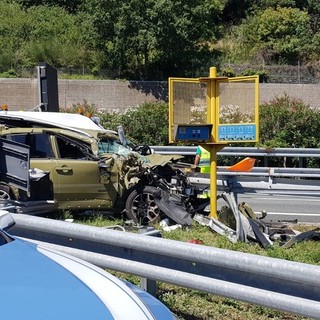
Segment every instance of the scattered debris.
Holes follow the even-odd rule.
[[[109,229],[121,231],[126,232],[126,230],[123,226],[119,225],[113,225],[111,226],[105,226],[104,229]]]
[[[291,248],[295,243],[306,240],[320,240],[320,228],[308,231],[302,233],[288,226],[291,224],[297,224],[298,220],[271,222],[267,222],[263,221],[267,215],[267,211],[262,211],[262,217],[258,218],[250,206],[244,202],[237,204],[233,192],[223,192],[217,197],[224,199],[227,205],[221,207],[218,211],[218,219],[200,214],[195,214],[193,219],[203,226],[207,226],[219,234],[228,238],[232,243],[243,242],[256,242],[260,244],[260,246],[266,249],[272,246],[275,241],[280,241],[280,245],[284,248]]]
[[[320,239],[320,231],[319,233],[320,228],[316,228],[316,229],[304,232],[301,233],[295,236],[281,246],[284,248],[291,248],[295,243],[300,242],[306,240],[315,240],[319,241]]]
[[[163,230],[169,232],[183,227],[182,226],[181,224],[171,224],[173,223],[169,220],[171,219],[166,218],[164,219],[160,222],[160,226],[162,229]]]
[[[153,195],[154,196],[154,200],[157,205],[160,209],[162,211],[170,218],[174,220],[177,223],[183,225],[191,225],[192,221],[192,217],[190,213],[182,206],[181,207],[181,202],[180,198],[175,199],[175,197],[162,189],[158,189]]]
[[[201,239],[197,238],[195,239],[191,239],[186,242],[190,243],[199,244],[203,245],[204,243]]]
[[[255,158],[247,157],[246,158],[227,168],[227,170],[231,171],[242,172],[250,172],[253,168],[256,161],[256,159]]]

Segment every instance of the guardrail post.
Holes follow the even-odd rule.
[[[304,166],[303,162],[303,158],[299,157],[299,168],[303,168]]]
[[[155,297],[157,296],[157,282],[154,280],[149,279],[142,277],[140,279],[140,285],[141,289],[142,289],[150,294]],[[145,227],[142,227],[139,231],[141,234],[149,236],[162,238],[162,235],[159,230],[156,230],[152,227],[147,227],[149,226]]]
[[[155,280],[145,279],[147,278],[141,278],[140,284],[141,288],[142,289],[155,297],[156,297],[157,289],[157,284]]]

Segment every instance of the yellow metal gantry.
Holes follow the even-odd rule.
[[[196,143],[206,149],[210,154],[210,216],[217,219],[217,153],[225,146],[230,143],[249,142],[257,142],[259,129],[259,76],[236,77],[232,78],[224,77],[217,77],[217,72],[215,67],[211,67],[209,71],[209,77],[193,78],[169,78],[169,143],[181,141]]]

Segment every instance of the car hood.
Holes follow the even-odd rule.
[[[168,163],[174,161],[176,161],[180,159],[182,159],[185,157],[178,155],[168,155],[156,154],[152,154],[145,157],[148,159],[148,165],[153,167],[154,166],[164,166]]]
[[[6,319],[31,319],[35,320],[72,319],[82,320],[119,319],[128,319],[132,317],[136,319],[156,319],[149,310],[126,285],[118,279],[98,268],[81,260],[50,250],[38,247],[33,244],[17,239],[10,243],[0,246],[0,269],[2,277],[0,284],[1,308],[1,318]],[[164,313],[164,319],[169,319],[170,311],[166,316]]]

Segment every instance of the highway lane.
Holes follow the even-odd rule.
[[[320,225],[320,196],[294,195],[273,194],[253,193],[249,193],[245,194],[238,194],[237,203],[246,202],[259,217],[262,210],[267,211],[267,217],[264,219],[268,221],[289,220],[298,219],[298,222],[319,223]],[[226,203],[223,200],[218,200],[218,207]]]

